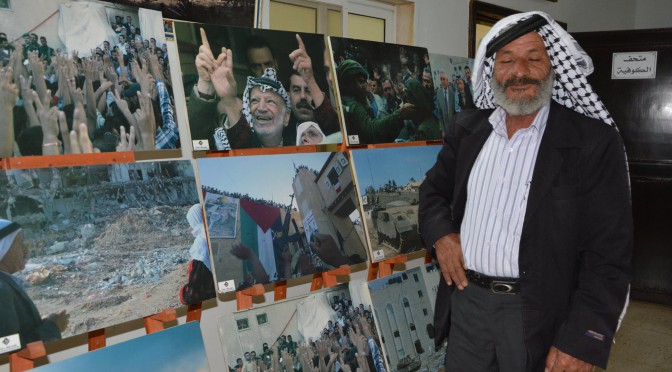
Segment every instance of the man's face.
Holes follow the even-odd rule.
[[[251,359],[251,354],[248,352],[247,351],[244,355],[246,361],[250,361]]]
[[[137,50],[141,50],[143,47],[143,42],[139,40],[136,39],[134,43],[135,49]]]
[[[471,78],[471,71],[469,67],[465,67],[465,75],[466,79],[470,80]]]
[[[386,99],[390,100],[394,99],[396,95],[393,87],[390,81],[389,80],[385,80],[382,84],[382,88],[384,96]]]
[[[286,109],[285,102],[280,95],[270,90],[263,93],[259,87],[254,87],[250,93],[250,112],[252,117],[254,128],[258,135],[265,136],[281,135],[284,127],[288,124],[289,117],[289,113]]]
[[[292,75],[290,78],[290,98],[292,110],[299,123],[307,121],[314,121],[314,112],[310,102],[312,102],[312,97],[308,85],[303,78],[297,75]]]
[[[377,94],[378,89],[378,85],[377,81],[373,80],[369,80],[368,83],[369,89],[371,93]]]
[[[119,42],[123,44],[125,41],[125,37],[122,35],[120,35],[119,38]]]
[[[542,82],[548,78],[551,71],[551,64],[542,39],[536,32],[530,32],[506,45],[496,52],[493,78],[503,88],[506,98],[511,102],[519,104],[532,101],[539,96]]]
[[[110,45],[108,41],[104,41],[103,46],[104,44],[104,49],[107,50],[111,49],[110,48]]]
[[[236,363],[237,361],[237,366],[242,366],[243,364],[243,360],[241,358],[237,358]]]
[[[449,81],[445,73],[441,73],[440,76],[441,87],[445,89],[447,89],[449,84]]]
[[[45,37],[41,37],[40,40],[41,45],[46,46],[47,46],[47,41]]]
[[[352,77],[353,90],[353,94],[357,97],[362,98],[366,97],[366,96],[368,89],[367,79],[363,76],[359,75],[359,76]]]
[[[459,79],[458,82],[458,88],[459,92],[464,92],[465,84],[464,86],[464,81],[463,79]]]
[[[129,22],[129,25],[132,21],[132,20],[131,16],[127,16],[126,19],[128,24]]]
[[[277,67],[274,59],[270,49],[266,47],[260,48],[252,48],[247,51],[248,61],[249,65],[248,66],[253,76],[258,77],[262,76],[266,68],[274,68],[277,72]]]
[[[38,39],[37,35],[33,34],[31,34],[30,37],[30,42],[33,43],[37,43]]]
[[[425,88],[432,88],[432,82],[431,73],[427,72],[423,72],[422,79],[422,83]]]
[[[269,350],[268,344],[266,343],[264,343],[263,346],[263,351],[265,352]]]
[[[291,335],[288,335],[287,337],[287,341],[291,343],[292,342],[292,338]]]

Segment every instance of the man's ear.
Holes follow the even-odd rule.
[[[291,113],[291,110],[285,109],[285,115],[284,126],[287,127],[288,125]]]

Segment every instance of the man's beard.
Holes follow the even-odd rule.
[[[553,84],[555,79],[554,71],[551,69],[544,80],[539,80],[528,77],[517,78],[513,77],[501,84],[497,80],[493,74],[490,83],[494,97],[496,103],[504,109],[509,115],[516,116],[524,116],[534,114],[550,100],[552,93]],[[537,96],[527,99],[513,100],[508,98],[506,94],[506,89],[512,85],[518,84],[536,84],[538,88]]]

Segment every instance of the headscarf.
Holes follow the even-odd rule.
[[[16,223],[8,220],[0,219],[0,261],[2,261],[12,245],[16,236],[21,232],[20,226]]]
[[[264,74],[260,77],[247,76],[247,83],[243,95],[243,114],[250,127],[254,130],[250,106],[250,92],[255,87],[259,87],[262,92],[272,91],[278,94],[284,99],[287,111],[291,111],[291,102],[288,94],[281,82],[277,80],[276,71],[272,68],[266,68]]]
[[[209,249],[205,231],[203,216],[201,206],[200,204],[194,204],[187,213],[186,218],[193,230],[192,233],[195,239],[189,251],[191,258],[200,261],[212,272]]]
[[[501,47],[531,31],[536,31],[541,37],[548,52],[552,67],[556,75],[553,87],[552,98],[558,103],[588,117],[598,119],[610,125],[614,126],[614,121],[604,105],[585,78],[593,72],[592,60],[571,36],[547,14],[539,11],[530,12],[511,15],[497,22],[482,39],[476,54],[472,79],[474,104],[481,109],[490,109],[496,107],[490,84],[493,73],[495,54]]]
[[[297,130],[296,145],[298,146],[302,145],[301,141],[301,137],[304,132],[311,126],[315,128],[322,136],[322,141],[319,143],[324,143],[326,137],[322,130],[320,128],[318,124],[312,121],[302,122],[299,126],[298,124]]]

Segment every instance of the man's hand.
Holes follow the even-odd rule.
[[[218,65],[212,72],[210,76],[213,85],[218,96],[224,100],[233,102],[236,100],[237,84],[234,75],[232,50],[223,47],[221,52],[216,62]]]
[[[120,141],[116,148],[117,153],[118,152],[131,151],[135,151],[135,128],[131,124],[129,132],[127,135],[124,125],[120,127]]]
[[[149,94],[145,94],[141,92],[137,92],[138,100],[140,103],[140,108],[136,110],[133,114],[136,121],[138,133],[142,141],[143,150],[155,150],[156,126],[152,102]]]
[[[441,268],[442,274],[448,285],[456,284],[457,288],[461,290],[465,288],[468,284],[465,274],[466,267],[464,261],[460,238],[460,234],[449,234],[444,236],[435,242],[434,247],[436,252],[437,260]]]
[[[293,64],[293,69],[299,72],[306,83],[310,84],[314,79],[312,64],[311,59],[307,52],[304,44],[300,36],[296,33],[296,39],[298,44],[298,48],[290,53],[289,56],[290,59]]]
[[[211,73],[219,66],[212,52],[204,29],[200,27],[200,31],[202,42],[202,44],[199,48],[199,52],[196,57],[195,62],[195,67],[196,65],[198,75],[197,90],[201,93],[212,95],[214,92],[214,87],[211,81]]]
[[[546,360],[545,372],[559,372],[563,371],[568,372],[589,372],[594,370],[594,366],[586,362],[564,353],[552,345]]]
[[[92,143],[88,135],[87,123],[83,122],[79,124],[73,124],[73,130],[69,134],[70,143],[71,149],[72,154],[81,154],[98,153],[101,151],[98,149],[93,147]]]

